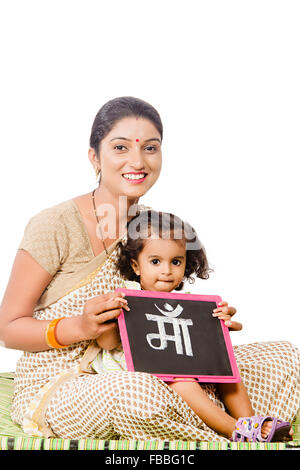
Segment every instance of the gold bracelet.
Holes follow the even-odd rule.
[[[67,345],[61,345],[61,344],[57,342],[55,335],[55,330],[58,323],[60,321],[66,317],[62,317],[53,320],[48,324],[46,329],[45,332],[45,339],[48,346],[52,348],[65,348],[69,346]]]

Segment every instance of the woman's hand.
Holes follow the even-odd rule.
[[[215,317],[218,317],[219,319],[224,320],[225,325],[232,331],[240,331],[243,327],[241,323],[232,321],[231,317],[238,311],[233,307],[229,306],[228,307],[228,303],[223,301],[219,303],[217,308],[213,310],[213,314],[211,314]]]
[[[83,313],[79,318],[79,327],[84,340],[93,339],[97,338],[106,332],[111,331],[116,329],[116,322],[111,322],[118,317],[122,308],[129,310],[126,299],[124,299],[125,295],[123,292],[111,292],[94,297],[88,300],[85,304]]]

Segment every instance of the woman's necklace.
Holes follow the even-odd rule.
[[[103,235],[101,225],[101,223],[97,215],[95,204],[94,198],[94,194],[96,189],[94,189],[92,193],[92,195],[94,210],[95,215],[99,228],[99,229],[101,236],[102,241],[106,254],[107,256],[108,254],[108,252],[105,244]]]

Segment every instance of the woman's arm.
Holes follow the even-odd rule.
[[[0,339],[5,347],[15,349],[34,352],[50,349],[45,340],[45,330],[50,321],[44,320],[39,320],[32,318],[35,306],[42,293],[50,282],[52,277],[45,269],[41,267],[27,251],[20,249],[16,255],[7,287],[0,308]],[[81,336],[79,328],[78,319],[75,317],[60,321],[65,323],[64,327],[60,329],[59,341],[63,344],[70,344],[81,340]]]
[[[15,349],[32,352],[44,351],[50,349],[45,340],[45,330],[50,321],[33,319],[33,314],[35,306],[42,293],[53,278],[46,270],[39,265],[27,251],[20,249],[16,255],[9,280],[0,309],[0,340],[5,347]],[[83,314],[75,317],[65,318],[57,324],[56,333],[56,340],[63,345],[67,345],[81,341],[96,338],[111,328],[106,322],[116,318],[120,313],[120,307],[125,299],[117,300],[124,294],[116,293],[108,293],[101,296],[94,297],[86,302]]]

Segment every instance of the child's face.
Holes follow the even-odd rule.
[[[140,282],[142,290],[170,292],[178,286],[184,277],[186,262],[186,256],[185,241],[181,240],[153,239],[151,238],[144,241],[144,248],[140,253],[137,261],[132,259],[131,264],[136,274],[140,276]]]

